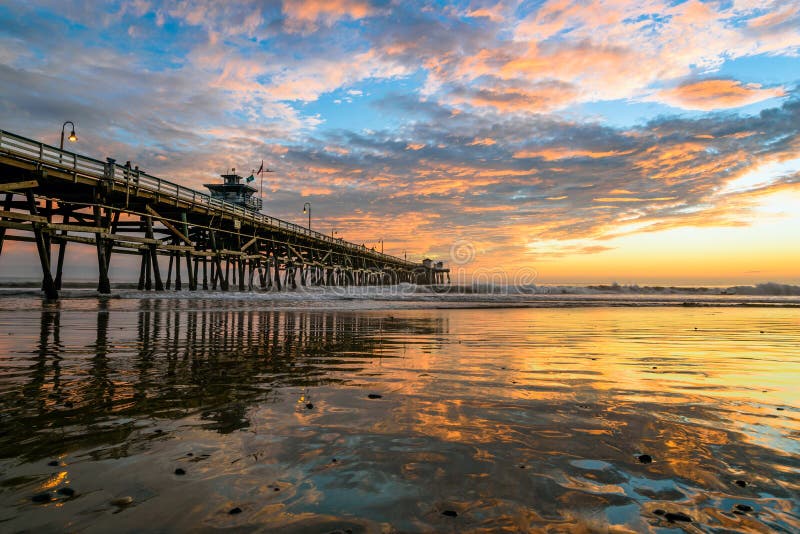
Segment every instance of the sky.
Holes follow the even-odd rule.
[[[732,284],[765,282],[800,283],[800,2],[781,0],[664,1],[578,0],[429,2],[348,0],[246,1],[11,1],[0,3],[0,128],[58,146],[63,121],[74,120],[78,140],[69,149],[99,159],[129,160],[151,174],[199,189],[232,167],[247,174],[265,161],[264,212],[304,225],[303,203],[312,203],[312,228],[367,245],[416,260],[426,257],[447,261],[455,277],[484,278],[511,283],[585,283]],[[14,243],[0,256],[0,267],[34,264],[32,248]],[[77,263],[94,261],[90,252]]]

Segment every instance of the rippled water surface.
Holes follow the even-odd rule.
[[[217,530],[303,532],[625,531],[800,532],[800,310],[783,308],[581,308],[394,310],[277,310],[252,302],[195,299],[67,300],[51,306],[33,298],[5,298],[0,309],[0,531],[76,531],[105,532]]]

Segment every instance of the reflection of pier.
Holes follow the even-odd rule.
[[[441,279],[442,268],[414,263],[259,213],[260,199],[250,196],[240,203],[231,200],[233,194],[249,187],[228,177],[210,196],[144,173],[136,167],[117,165],[111,157],[104,162],[68,152],[0,130],[0,193],[6,197],[0,201],[0,252],[4,239],[35,242],[43,274],[43,289],[49,298],[56,298],[61,287],[66,243],[79,243],[95,247],[99,272],[98,291],[110,293],[109,266],[113,254],[140,255],[139,289],[160,291],[172,287],[182,289],[184,273],[190,290],[201,289],[241,290],[295,288],[299,285],[372,285],[404,282],[433,283]],[[168,257],[166,281],[159,257]],[[57,245],[57,256],[53,255],[52,246]]]
[[[32,458],[44,457],[55,448],[73,449],[100,444],[114,444],[142,439],[136,419],[176,419],[198,415],[207,428],[226,433],[249,425],[247,409],[255,404],[280,400],[292,387],[305,389],[336,383],[346,383],[377,358],[395,357],[400,349],[395,336],[441,333],[443,326],[437,319],[389,319],[380,315],[303,311],[253,311],[234,309],[204,309],[209,303],[194,301],[190,310],[175,309],[181,301],[142,301],[139,312],[109,310],[109,303],[101,300],[99,309],[68,329],[62,326],[62,312],[56,307],[46,306],[41,312],[38,342],[7,351],[6,373],[0,380],[0,405],[14,408],[0,413],[0,458],[20,455],[19,442],[29,443],[23,454]],[[116,420],[128,421],[120,426],[109,422]],[[86,337],[85,326],[96,332]],[[74,312],[64,312],[74,321]]]

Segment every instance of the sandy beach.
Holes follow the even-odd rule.
[[[52,305],[29,297],[8,297],[0,314],[0,524],[3,531],[163,532],[232,530],[298,532],[659,531],[795,531],[800,529],[798,493],[798,405],[800,318],[796,309],[775,307],[610,307],[451,309],[275,309],[275,302],[243,304],[235,299],[67,299]]]

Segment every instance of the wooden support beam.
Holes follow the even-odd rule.
[[[43,274],[43,279],[42,288],[47,298],[53,300],[58,298],[58,292],[55,287],[43,232],[40,225],[34,224],[35,239],[38,253]],[[36,202],[32,192],[29,189],[26,193],[26,195],[32,217],[38,217]],[[46,221],[46,218],[42,217],[40,218]]]
[[[0,184],[0,192],[5,192],[17,190],[21,190],[33,188],[38,186],[39,184],[37,180],[27,180],[29,181],[24,181],[9,183],[4,183]]]
[[[254,237],[244,245],[241,247],[241,251],[244,252],[244,251],[255,243],[256,243],[258,239],[257,235],[256,237]]]
[[[28,221],[32,222],[47,223],[47,219],[46,217],[34,214],[23,213],[6,210],[0,210],[0,217],[8,219]],[[33,204],[35,208],[35,200],[33,200]],[[31,196],[32,199],[32,193]]]
[[[191,251],[186,251],[185,256],[187,269],[187,273],[189,280],[189,287],[190,291],[194,291],[197,287],[196,276],[193,270]],[[181,213],[181,220],[183,227],[183,231],[184,235],[188,236],[189,232],[188,219],[185,211]],[[190,241],[184,241],[188,244],[194,246],[194,243]]]
[[[5,209],[1,210],[5,212],[9,211],[11,206],[13,202],[13,193],[7,193],[6,196],[3,207]],[[5,237],[6,231],[6,227],[1,224],[7,221],[0,220],[0,253],[2,252],[3,242]],[[11,223],[14,224],[20,224],[18,223]]]
[[[35,223],[23,223],[19,222],[9,221],[0,220],[0,229],[0,233],[4,234],[3,230],[7,229],[24,230],[33,232],[34,226]]]
[[[108,267],[109,263],[106,257],[106,243],[103,231],[103,219],[100,206],[94,206],[94,214],[97,225],[96,232],[96,246],[99,271],[98,292],[102,294],[110,294],[110,282],[108,276]]]
[[[166,227],[177,236],[183,240],[184,242],[193,246],[196,245],[186,235],[173,225],[165,218],[158,214],[159,213],[150,206],[151,205],[146,205],[145,209],[149,213],[158,219]]]
[[[79,225],[63,223],[49,223],[47,226],[48,230],[55,231],[61,231],[66,232],[70,231],[74,232],[93,233],[97,232],[97,226]]]
[[[63,268],[65,255],[65,251],[67,240],[61,240],[58,244],[58,252],[56,274],[54,283],[57,290],[60,290],[62,286]],[[67,209],[62,216],[62,223],[66,224],[69,219],[69,213],[72,208],[67,206]],[[67,236],[67,231],[62,229],[62,236]],[[52,222],[49,226],[52,228]]]
[[[116,241],[125,241],[136,242],[145,244],[153,246],[157,245],[161,245],[161,241],[152,237],[153,232],[149,231],[145,234],[151,236],[151,237],[145,237],[133,236],[121,234],[107,233],[103,232],[100,238],[106,239],[110,239]]]
[[[153,239],[153,226],[151,217],[146,217],[145,221],[146,225],[146,237],[152,241],[149,245],[149,254],[152,265],[152,269],[155,280],[155,291],[163,291],[164,289],[160,273],[156,251],[156,244],[157,240]]]

